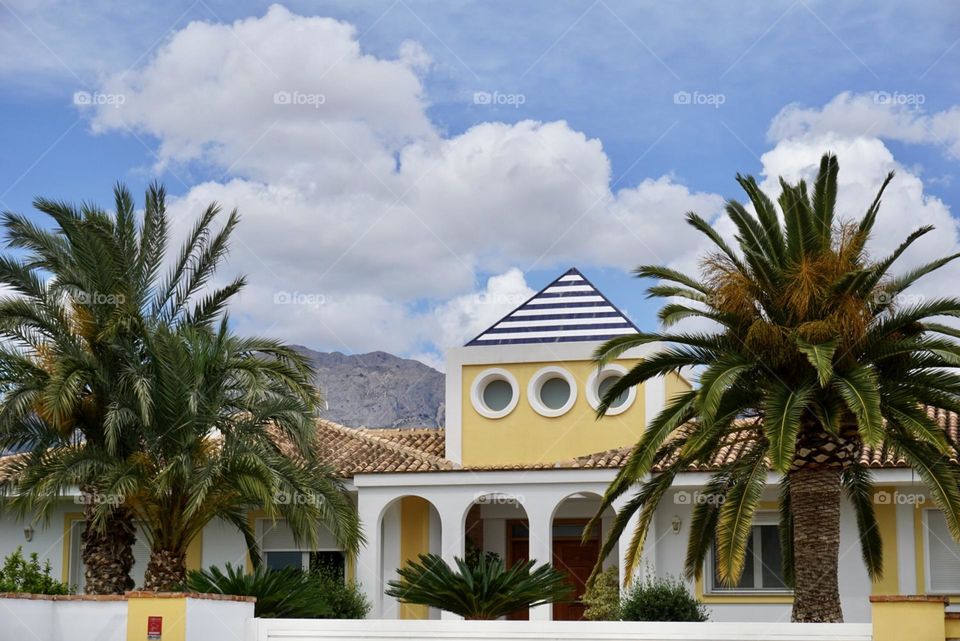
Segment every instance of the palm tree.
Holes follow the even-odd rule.
[[[210,326],[244,282],[240,277],[217,290],[209,284],[227,249],[228,239],[238,220],[235,210],[219,230],[213,228],[220,209],[214,203],[202,214],[176,256],[168,256],[168,222],[163,188],[155,184],[148,189],[142,223],[138,223],[134,202],[126,187],[115,187],[115,210],[112,215],[93,205],[76,206],[38,197],[33,206],[48,218],[52,228],[43,227],[22,215],[6,212],[0,220],[10,252],[0,255],[0,284],[12,293],[0,298],[0,451],[21,451],[13,478],[2,490],[21,517],[48,516],[59,498],[73,487],[81,487],[86,521],[81,551],[86,568],[86,591],[95,594],[121,593],[133,586],[130,573],[135,532],[132,513],[122,504],[100,515],[94,528],[93,510],[106,498],[92,482],[105,466],[136,451],[140,445],[138,429],[149,408],[150,397],[145,381],[145,335],[157,326]]]
[[[781,179],[780,211],[751,177],[736,177],[754,207],[752,213],[736,201],[727,201],[726,211],[738,230],[735,250],[703,219],[690,212],[686,221],[709,238],[715,249],[702,260],[699,279],[665,267],[640,266],[635,274],[662,281],[648,290],[650,296],[686,299],[664,305],[658,316],[666,327],[688,316],[709,320],[715,331],[641,334],[610,340],[594,354],[601,364],[635,346],[661,340],[667,347],[636,366],[606,393],[598,412],[601,416],[618,394],[653,377],[698,367],[700,388],[674,396],[652,421],[604,496],[601,511],[634,486],[639,488],[618,517],[600,558],[612,549],[631,515],[640,512],[628,555],[627,577],[634,569],[656,507],[679,472],[710,460],[722,447],[739,442],[743,454],[714,473],[704,490],[712,500],[699,503],[693,511],[685,568],[687,575],[700,578],[706,553],[715,545],[718,577],[726,584],[735,584],[741,575],[752,521],[766,484],[769,468],[780,475],[780,523],[785,575],[794,588],[793,621],[842,621],[837,579],[841,494],[846,494],[856,512],[863,557],[872,580],[881,577],[882,549],[872,504],[873,478],[859,456],[868,447],[904,460],[920,475],[944,515],[954,537],[960,537],[960,470],[949,462],[957,447],[923,405],[960,412],[960,347],[954,340],[960,332],[935,320],[939,316],[960,316],[960,300],[951,297],[903,303],[901,295],[919,279],[959,257],[946,256],[894,277],[889,272],[895,261],[932,227],[916,229],[891,255],[873,260],[865,251],[890,174],[860,221],[835,221],[838,161],[830,154],[823,156],[811,195],[803,181],[791,186]]]
[[[149,337],[149,419],[142,429],[142,449],[113,464],[97,479],[97,486],[128,508],[152,548],[143,586],[145,590],[169,590],[185,581],[187,546],[213,518],[222,518],[242,532],[255,564],[259,564],[256,538],[246,515],[251,506],[265,509],[270,516],[282,515],[300,540],[316,545],[318,522],[326,526],[346,553],[355,554],[361,541],[357,512],[343,486],[311,453],[317,397],[311,370],[302,354],[271,339],[239,338],[228,331],[225,317],[216,331],[186,327],[174,332],[161,327]],[[94,517],[109,517],[109,506],[100,503]]]
[[[475,562],[455,558],[456,570],[450,567],[438,554],[419,554],[419,562],[412,562],[397,571],[400,579],[389,581],[385,594],[403,602],[439,608],[475,620],[493,620],[522,609],[564,600],[570,593],[571,589],[565,574],[546,563],[534,568],[535,561],[521,562],[506,569],[502,558],[494,555],[481,555]]]

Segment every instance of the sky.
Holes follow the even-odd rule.
[[[636,265],[654,263],[695,271],[706,241],[682,221],[685,211],[697,211],[728,238],[734,233],[722,209],[726,198],[745,200],[734,180],[737,173],[756,175],[770,195],[779,194],[778,177],[809,180],[826,150],[840,157],[840,216],[862,215],[887,171],[895,170],[869,250],[883,255],[921,224],[938,227],[903,258],[903,268],[960,249],[957,219],[960,208],[960,8],[948,1],[923,3],[786,1],[761,3],[550,1],[217,2],[121,3],[0,0],[0,209],[28,213],[36,196],[110,205],[113,184],[123,181],[139,196],[153,179],[166,184],[175,234],[181,235],[211,200],[242,215],[222,280],[244,272],[250,283],[230,311],[239,332],[274,336],[315,349],[357,353],[382,349],[442,368],[445,349],[462,344],[570,267],[577,266],[642,329],[656,329],[656,303],[644,298],[645,284],[629,274]],[[960,266],[922,280],[917,295],[954,294]]]

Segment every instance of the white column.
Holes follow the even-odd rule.
[[[465,543],[464,520],[465,511],[470,502],[468,498],[464,498],[452,496],[448,496],[438,500],[434,503],[440,515],[441,523],[441,556],[451,567],[455,567],[454,557],[463,557],[465,553]],[[441,611],[441,620],[458,620],[463,617],[447,611]]]
[[[381,568],[382,562],[381,555],[382,549],[380,519],[381,514],[387,502],[385,497],[368,492],[358,492],[358,512],[366,539],[365,543],[360,548],[356,561],[356,578],[371,604],[369,618],[380,618],[382,614],[382,583]]]
[[[618,543],[618,562],[620,582],[622,587],[625,577],[627,552],[639,518],[640,510],[637,510],[630,518],[626,527],[620,535]],[[634,568],[634,578],[638,577],[638,573],[647,569],[655,573],[656,543],[655,517],[651,522],[640,563]],[[632,494],[624,494],[615,500],[613,506],[618,515],[627,502],[632,498]]]
[[[526,508],[529,527],[529,557],[538,565],[544,563],[553,565],[552,518],[556,504],[556,500],[538,500],[534,502],[528,502]],[[530,609],[530,620],[548,621],[552,619],[552,604],[538,606]]]

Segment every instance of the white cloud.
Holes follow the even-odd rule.
[[[764,179],[760,185],[769,193],[779,193],[777,175],[792,183],[804,177],[810,183],[818,168],[820,156],[826,151],[836,152],[840,165],[838,181],[837,215],[842,219],[858,219],[862,217],[888,172],[893,171],[897,174],[884,193],[881,208],[867,249],[876,257],[885,256],[894,250],[911,232],[924,225],[933,225],[937,229],[918,241],[895,265],[894,272],[900,272],[939,257],[960,251],[960,235],[956,219],[942,200],[925,192],[923,183],[918,174],[898,163],[884,143],[876,138],[844,138],[832,133],[781,141],[762,157]],[[936,296],[948,295],[960,275],[960,266],[950,265],[918,282],[914,293]]]
[[[874,137],[914,144],[930,144],[942,147],[954,157],[960,157],[960,107],[956,106],[929,115],[923,111],[925,95],[883,91],[864,94],[845,92],[838,95],[821,108],[806,108],[796,104],[788,105],[775,116],[768,131],[768,138],[773,141],[802,137],[816,138],[823,135],[832,134],[846,138]]]
[[[531,297],[535,292],[527,284],[523,274],[518,268],[512,268],[505,273],[489,278],[484,289],[473,293],[456,297],[439,306],[435,310],[441,333],[438,343],[441,348],[463,345]]]
[[[898,274],[936,258],[960,252],[960,229],[948,206],[940,199],[925,192],[923,183],[916,171],[899,164],[882,140],[874,137],[847,137],[833,133],[803,134],[782,140],[761,157],[760,187],[773,198],[780,194],[779,176],[791,183],[804,179],[811,185],[818,170],[820,158],[827,150],[836,154],[840,165],[836,214],[839,220],[859,220],[872,202],[888,171],[897,174],[884,193],[881,208],[867,250],[876,258],[888,255],[912,232],[921,226],[933,225],[936,229],[919,240],[896,263],[891,273]],[[917,302],[918,296],[930,298],[950,295],[960,277],[960,260],[922,279],[906,294],[905,304]],[[699,247],[675,261],[672,266],[687,273],[698,274],[699,260],[710,246],[705,238]],[[722,215],[712,225],[732,243],[736,230],[728,216]],[[708,322],[685,320],[679,327],[685,330],[706,330],[712,327]],[[736,200],[747,202],[745,194],[730,193]]]
[[[709,217],[719,211],[721,200],[717,195],[693,192],[667,175],[612,192],[610,162],[600,143],[562,122],[481,123],[456,136],[446,136],[429,121],[420,73],[430,64],[428,54],[416,43],[404,43],[394,60],[378,58],[362,52],[352,25],[327,18],[304,18],[275,5],[263,17],[240,20],[231,25],[195,22],[178,31],[142,68],[107,79],[100,91],[124,96],[123,104],[92,106],[93,127],[100,132],[133,130],[158,139],[161,166],[200,162],[224,174],[223,180],[200,183],[171,205],[182,228],[212,199],[241,212],[242,219],[231,258],[231,269],[248,273],[251,284],[241,309],[250,326],[311,345],[359,351],[378,348],[409,354],[461,341],[465,330],[451,320],[481,274],[506,274],[486,287],[525,289],[521,274],[508,269],[601,265],[628,268],[640,262],[665,261],[695,246],[697,239],[682,223],[682,213],[694,208]],[[329,303],[315,309],[277,311],[271,302],[278,291],[322,294]],[[422,318],[423,301],[440,302],[445,325],[437,335],[436,317]]]

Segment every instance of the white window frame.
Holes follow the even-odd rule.
[[[960,589],[949,592],[945,592],[941,590],[935,591],[932,585],[932,568],[930,560],[930,538],[929,515],[935,512],[939,512],[939,508],[921,508],[922,539],[921,544],[923,548],[924,564],[924,586],[926,594],[943,594],[949,596],[960,595]]]
[[[704,571],[703,594],[713,596],[740,596],[793,595],[793,590],[789,588],[744,588],[718,589],[714,587],[715,568],[714,564],[715,544],[713,544],[706,558]],[[779,526],[779,515],[774,512],[758,512],[755,516],[751,527],[766,526]],[[756,584],[762,570],[762,553],[757,545],[759,540],[755,540],[754,576]]]
[[[275,548],[267,549],[264,545],[264,538],[267,525],[271,526],[286,524],[286,520],[283,518],[274,519],[267,517],[256,518],[256,536],[261,548],[261,553],[265,561],[267,552],[301,552],[301,570],[305,571],[309,571],[310,554],[316,552],[337,552],[343,555],[346,563],[346,553],[341,549],[337,547],[321,547],[310,549],[306,549],[301,547],[291,548]]]
[[[617,364],[609,364],[600,369],[594,369],[588,377],[585,392],[587,400],[592,409],[598,409],[602,400],[599,394],[599,387],[607,378],[622,377],[628,373],[627,368]],[[616,416],[628,410],[634,404],[637,394],[637,386],[631,386],[627,393],[627,397],[620,406],[608,408],[605,416]]]
[[[530,379],[527,390],[528,401],[534,410],[542,416],[549,418],[559,417],[570,411],[576,402],[578,393],[578,388],[576,380],[568,370],[557,366],[547,366],[538,370]],[[540,396],[543,385],[550,380],[560,378],[568,384],[571,393],[563,406],[555,409],[546,406],[541,400]]]
[[[518,382],[513,374],[503,368],[490,368],[481,372],[475,377],[471,387],[470,399],[475,411],[486,418],[497,419],[505,417],[515,409],[519,401],[520,392]],[[488,384],[498,380],[506,381],[512,387],[512,398],[509,404],[501,410],[497,411],[488,408],[483,400],[483,392]]]

